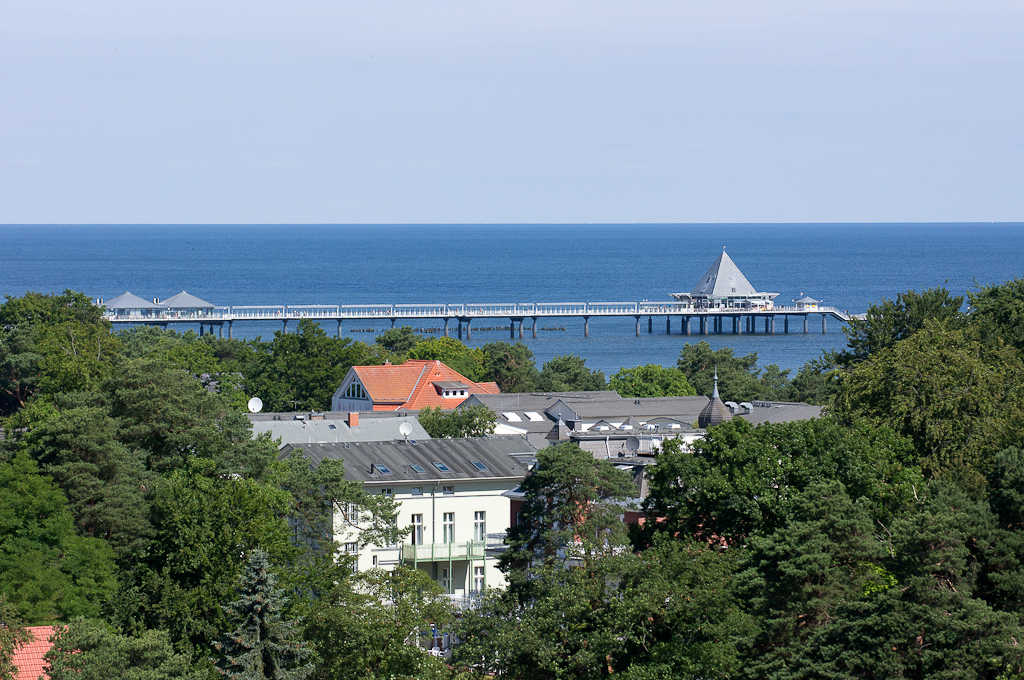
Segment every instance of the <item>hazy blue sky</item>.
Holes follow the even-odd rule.
[[[373,1],[4,0],[0,4],[0,222],[509,222],[1024,221],[1024,1],[795,0]]]

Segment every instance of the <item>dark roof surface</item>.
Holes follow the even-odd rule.
[[[717,387],[716,394],[708,403],[698,416],[698,427],[703,428],[712,427],[721,423],[732,419],[733,415],[717,395]]]
[[[769,402],[769,406],[755,405],[750,413],[735,415],[754,425],[765,423],[777,423],[808,420],[821,416],[822,407],[804,403],[784,402]]]
[[[171,309],[186,309],[213,308],[214,305],[184,291],[160,302],[160,307]]]
[[[314,467],[326,459],[345,461],[345,477],[350,480],[379,483],[436,480],[456,480],[498,478],[523,478],[528,470],[512,456],[518,454],[535,455],[537,449],[521,436],[490,436],[474,438],[454,439],[434,439],[416,442],[408,441],[299,444],[283,446],[281,456],[288,456],[293,449],[301,449]],[[384,475],[370,469],[382,465],[387,467],[392,474]],[[451,472],[441,472],[434,466],[434,462],[443,463]],[[415,463],[426,471],[420,475],[410,468]],[[488,469],[480,470],[470,461],[480,461]]]

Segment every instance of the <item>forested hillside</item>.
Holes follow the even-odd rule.
[[[790,380],[786,373],[699,343],[685,347],[676,366],[626,369],[607,381],[577,357],[558,357],[538,370],[525,344],[491,343],[473,350],[450,338],[422,339],[407,329],[388,330],[373,345],[330,338],[312,322],[267,341],[226,340],[143,328],[114,332],[83,294],[25,295],[0,305],[0,408],[4,417],[0,463],[0,678],[21,625],[67,623],[50,655],[54,678],[261,678],[381,678],[501,675],[516,678],[1002,678],[1024,674],[1024,280],[970,290],[965,301],[940,289],[908,292],[870,307],[866,320],[850,323],[845,351],[821,356]],[[497,380],[503,391],[619,388],[629,396],[706,393],[716,365],[724,399],[798,398],[827,405],[821,420],[753,427],[738,419],[718,426],[688,451],[670,441],[650,468],[645,523],[626,527],[622,511],[637,490],[626,474],[566,443],[540,452],[538,469],[524,482],[525,504],[502,561],[511,586],[491,592],[480,609],[455,618],[436,584],[416,570],[352,572],[350,559],[323,541],[333,507],[357,508],[374,522],[362,539],[387,544],[401,539],[393,501],[344,480],[342,464],[325,460],[314,473],[301,458],[278,461],[275,442],[253,437],[242,408],[248,396],[259,395],[270,409],[323,408],[351,365],[438,358],[474,380]],[[433,630],[456,630],[461,641],[447,664],[406,643]]]

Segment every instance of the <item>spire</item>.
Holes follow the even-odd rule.
[[[718,388],[717,365],[715,365],[714,378],[714,387],[712,397],[712,399],[720,399]]]
[[[719,394],[718,389],[717,365],[716,364],[714,376],[714,388],[713,393],[708,403],[700,413],[697,420],[698,427],[705,429],[732,419],[732,414],[722,401]]]

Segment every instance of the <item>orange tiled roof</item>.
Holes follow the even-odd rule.
[[[49,677],[44,671],[46,664],[44,656],[53,645],[48,639],[54,632],[55,626],[36,626],[26,628],[33,636],[33,640],[22,646],[17,647],[14,652],[12,661],[17,670],[14,680],[37,680],[40,676]]]
[[[475,383],[437,360],[410,360],[400,365],[386,364],[382,366],[356,366],[352,368],[372,401],[374,410],[395,410],[400,409],[419,410],[428,406],[450,409],[459,405],[464,399],[444,398],[434,383],[445,382],[462,382],[468,387],[467,397],[472,394],[496,394],[500,392],[495,382]]]

